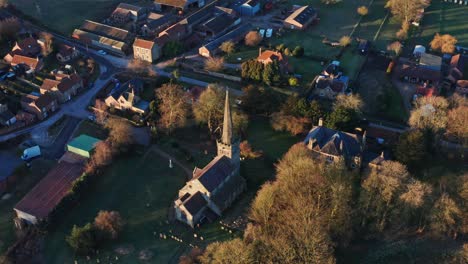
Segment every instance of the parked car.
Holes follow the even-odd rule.
[[[264,35],[265,37],[265,29],[261,29],[260,28],[259,33],[263,39]]]
[[[272,37],[273,29],[269,28],[271,29],[267,29],[266,34],[266,38],[271,38]]]
[[[97,53],[101,55],[107,55],[107,53],[103,50],[98,50]]]
[[[36,146],[31,147],[26,149],[23,151],[23,155],[21,157],[22,160],[27,161],[31,160],[33,158],[37,157],[41,155],[41,151],[39,146],[36,145]]]

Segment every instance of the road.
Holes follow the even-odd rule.
[[[65,150],[65,146],[67,142],[68,142],[79,123],[83,120],[76,117],[67,117],[65,124],[59,134],[55,137],[55,141],[49,147],[43,148],[43,156],[49,159],[58,159],[64,154]]]

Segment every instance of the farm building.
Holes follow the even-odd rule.
[[[15,219],[15,223],[18,228],[22,227],[24,223],[34,225],[47,220],[49,216],[55,208],[68,193],[72,187],[74,181],[82,175],[84,168],[83,164],[61,161],[29,192],[22,199],[14,208],[17,218]]]
[[[67,147],[67,151],[71,152],[84,157],[89,158],[95,146],[100,140],[96,138],[84,134],[75,138],[67,144],[66,149]]]
[[[303,30],[307,28],[313,21],[317,19],[318,14],[316,10],[316,9],[313,8],[309,6],[302,6],[296,10],[288,17],[284,20],[284,24],[286,28]]]
[[[156,10],[160,11],[167,8],[176,8],[181,10],[185,10],[189,8],[190,7],[203,7],[205,4],[205,0],[155,0],[154,2]]]
[[[219,53],[219,48],[221,44],[227,41],[231,41],[235,43],[239,42],[243,39],[250,29],[250,25],[246,24],[236,28],[222,36],[207,44],[199,48],[199,54],[202,56],[206,57],[210,57],[216,55],[218,51]]]
[[[239,0],[234,3],[232,7],[239,15],[244,16],[253,16],[257,14],[260,10],[260,2],[257,0]]]

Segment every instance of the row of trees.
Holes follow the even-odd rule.
[[[252,59],[242,63],[241,68],[241,75],[243,79],[247,80],[251,80],[257,82],[262,82],[268,85],[271,85],[275,83],[279,83],[282,77],[279,63],[275,59],[272,63],[264,64],[256,60],[257,59]]]
[[[77,254],[84,255],[93,254],[104,242],[117,239],[125,224],[119,212],[113,211],[100,211],[92,223],[88,223],[81,227],[74,225],[69,236],[66,239],[67,242]]]
[[[338,95],[331,111],[326,111],[326,108],[318,101],[314,100],[309,103],[306,98],[300,98],[296,96],[292,96],[287,99],[285,103],[281,106],[280,111],[273,114],[271,120],[272,126],[275,130],[282,131],[287,131],[294,135],[302,134],[308,131],[312,125],[317,125],[319,118],[324,118],[325,126],[337,130],[352,131],[359,126],[359,122],[361,117],[361,113],[363,106],[363,100],[357,95]]]

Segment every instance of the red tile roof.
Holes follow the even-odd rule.
[[[34,216],[40,219],[46,218],[67,194],[71,188],[74,181],[82,175],[83,171],[83,167],[82,165],[70,163],[63,161],[55,166],[28,194],[15,206],[15,210],[21,211]]]
[[[41,109],[50,105],[55,99],[53,96],[48,93],[42,95],[34,101],[37,107]]]
[[[36,68],[39,63],[39,59],[35,58],[32,58],[20,55],[14,55],[11,63],[13,66],[21,64],[24,64],[28,66],[33,69],[37,69]]]
[[[279,52],[268,50],[261,53],[261,55],[256,58],[260,61],[265,61],[269,59],[274,60],[280,61],[279,62],[283,60],[283,55]]]
[[[143,39],[139,39],[137,38],[134,43],[133,45],[137,47],[138,47],[146,49],[152,49],[152,48],[155,43],[152,41],[145,40]]]
[[[40,88],[41,89],[49,91],[50,90],[55,87],[57,87],[60,83],[59,81],[50,79],[44,79],[44,80]]]

